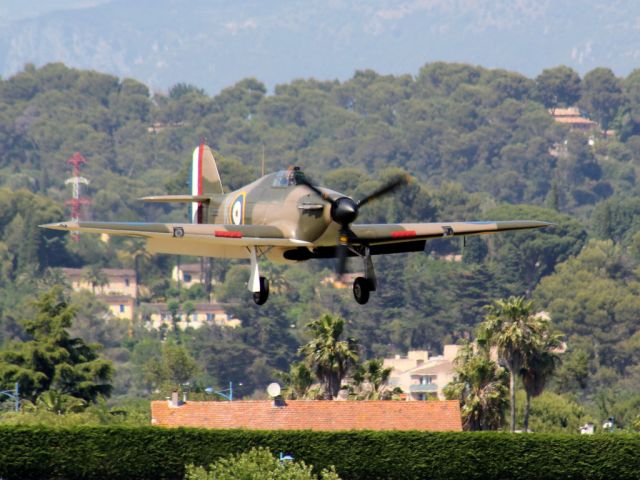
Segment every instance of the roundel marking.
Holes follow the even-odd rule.
[[[232,224],[237,225],[244,225],[244,207],[245,195],[244,193],[237,196],[235,200],[232,203],[230,211],[230,219]]]

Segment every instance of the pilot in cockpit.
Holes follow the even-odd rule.
[[[277,173],[272,186],[281,188],[285,187],[298,185],[302,183],[304,179],[304,174],[297,165],[293,167],[290,167],[286,170],[280,171]]]

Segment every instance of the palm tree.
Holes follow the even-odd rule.
[[[95,296],[96,288],[99,287],[103,287],[109,285],[109,281],[107,276],[99,265],[92,265],[86,269],[84,273],[84,279],[90,284],[92,289],[92,292]]]
[[[359,366],[353,377],[354,382],[357,387],[366,384],[368,387],[368,391],[364,392],[363,399],[380,399],[384,395],[388,380],[392,372],[392,368],[383,368],[383,360],[379,359],[372,359]]]
[[[357,364],[359,347],[356,339],[338,340],[344,331],[344,319],[326,313],[320,318],[309,323],[306,328],[311,331],[313,337],[311,341],[301,347],[298,353],[304,355],[306,361],[314,371],[317,377],[323,385],[325,399],[332,399],[338,395],[342,381],[352,367]]]
[[[134,259],[134,266],[136,286],[136,292],[135,290],[136,298],[136,305],[139,305],[140,301],[140,292],[141,274],[142,266],[150,261],[152,257],[150,253],[146,249],[146,245],[144,242],[134,244],[134,249],[131,253]]]
[[[35,403],[35,410],[43,410],[61,415],[70,412],[76,413],[85,409],[88,405],[86,401],[80,398],[77,398],[67,394],[62,393],[56,390],[49,390],[39,395]]]
[[[135,273],[136,291],[136,305],[139,305],[141,274],[142,267],[151,260],[152,256],[146,249],[146,244],[143,240],[136,238],[130,238],[123,241],[123,249],[117,251],[118,259],[125,265],[133,267]]]
[[[277,376],[285,383],[287,390],[285,397],[286,398],[295,400],[305,398],[313,382],[312,373],[304,362],[293,362],[290,366],[289,372],[277,372]]]
[[[520,374],[526,394],[526,402],[524,411],[523,428],[528,432],[531,401],[532,398],[540,395],[543,391],[549,379],[553,374],[560,361],[556,351],[562,344],[560,334],[550,332],[550,322],[546,319],[540,317],[540,337],[536,343],[536,348],[531,351],[523,368],[521,369]]]
[[[516,427],[515,408],[515,386],[516,376],[527,363],[527,359],[537,347],[543,327],[541,325],[542,319],[533,315],[533,302],[521,297],[511,297],[507,299],[500,299],[488,306],[488,313],[485,320],[479,327],[478,342],[488,350],[493,346],[497,347],[500,362],[507,370],[509,374],[511,432],[514,432]]]
[[[167,309],[171,316],[171,321],[173,330],[175,335],[179,338],[179,328],[178,323],[180,319],[179,317],[179,313],[181,309],[181,305],[178,299],[172,299],[167,302]]]
[[[487,351],[477,349],[472,345],[468,343],[460,349],[455,361],[455,379],[444,388],[444,393],[447,399],[456,399],[460,401],[461,405],[463,424],[464,430],[496,430],[502,426],[507,402],[507,372],[490,359]]]

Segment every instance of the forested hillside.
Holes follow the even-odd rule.
[[[201,385],[243,382],[239,395],[263,388],[278,370],[288,370],[307,334],[303,326],[327,311],[346,317],[348,334],[361,340],[364,359],[424,348],[437,351],[446,343],[470,337],[491,300],[513,294],[531,296],[565,335],[568,348],[556,390],[563,402],[574,400],[611,412],[640,400],[635,393],[640,385],[639,261],[640,245],[637,173],[640,166],[640,70],[618,79],[608,69],[596,69],[581,78],[566,66],[544,71],[535,80],[513,73],[458,64],[427,63],[416,76],[383,76],[363,70],[345,82],[296,81],[278,86],[271,95],[259,80],[246,79],[211,97],[195,87],[178,83],[166,96],[155,94],[138,81],[53,64],[37,69],[31,66],[0,83],[0,264],[2,341],[28,337],[18,322],[35,293],[61,281],[52,266],[133,267],[139,242],[113,238],[107,244],[85,235],[77,244],[56,233],[38,229],[36,225],[70,216],[63,206],[71,191],[63,180],[71,174],[66,159],[77,150],[89,160],[82,173],[91,181],[85,193],[92,199],[84,218],[115,220],[185,219],[185,212],[136,202],[140,195],[187,192],[187,169],[193,147],[203,138],[215,149],[225,188],[237,187],[259,176],[262,158],[267,171],[297,164],[320,183],[358,198],[401,169],[417,180],[398,195],[362,212],[361,222],[396,221],[535,219],[553,222],[556,226],[532,233],[512,233],[494,237],[429,242],[426,253],[375,258],[381,288],[367,307],[355,306],[350,293],[320,283],[331,271],[332,263],[313,262],[297,266],[265,265],[275,290],[270,303],[255,307],[243,288],[249,272],[241,263],[214,260],[215,297],[243,322],[242,328],[182,332],[175,341],[195,359],[194,373]],[[105,354],[115,362],[115,395],[147,395],[163,379],[148,370],[149,361],[165,354],[157,332],[95,324],[103,307],[85,296],[75,300],[81,304],[78,331],[106,345]],[[175,257],[158,256],[145,260],[140,270],[148,299],[192,300],[202,293],[179,291],[167,278]],[[548,110],[576,104],[603,128],[583,134],[554,122]],[[462,261],[448,261],[446,256],[461,254]]]

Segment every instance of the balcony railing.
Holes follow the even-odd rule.
[[[424,384],[410,385],[410,392],[413,393],[426,393],[437,392],[438,388],[437,384],[432,383],[430,384]]]

